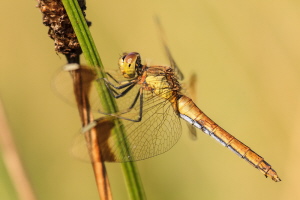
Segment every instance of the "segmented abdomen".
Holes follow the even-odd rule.
[[[275,170],[273,170],[269,164],[260,156],[253,151],[247,146],[238,140],[233,136],[219,126],[201,111],[190,98],[182,95],[177,100],[177,107],[180,117],[182,118],[207,134],[211,136],[220,143],[231,150],[239,156],[245,160],[253,166],[261,171],[265,176],[270,177],[276,182],[279,182],[280,180]]]

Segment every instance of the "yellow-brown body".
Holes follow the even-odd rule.
[[[140,91],[145,91],[146,95],[145,96],[141,95],[141,103],[145,97],[145,101],[157,97],[164,99],[163,103],[167,101],[171,104],[175,112],[178,116],[210,136],[245,160],[253,166],[258,169],[267,177],[271,177],[276,182],[281,181],[277,174],[266,161],[247,146],[238,140],[233,136],[219,126],[200,110],[191,99],[181,93],[181,87],[177,79],[184,77],[177,67],[174,60],[170,57],[170,60],[173,61],[173,67],[161,66],[149,66],[141,64],[140,55],[134,51],[128,54],[125,54],[121,57],[119,62],[120,68],[125,78],[133,78],[131,83],[140,85]],[[131,67],[135,66],[134,69]]]
[[[151,89],[154,94],[159,96],[171,102],[172,105],[178,115],[183,119],[197,128],[201,130],[212,137],[224,146],[228,148],[245,160],[253,166],[261,171],[265,176],[270,177],[276,182],[281,181],[277,174],[266,161],[247,146],[223,129],[219,126],[213,121],[203,112],[199,109],[191,99],[184,95],[180,93],[181,88],[173,73],[172,69],[168,67],[154,66],[147,69],[151,72],[147,74],[145,81],[147,88]]]

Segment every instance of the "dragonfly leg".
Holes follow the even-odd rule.
[[[107,75],[115,82],[119,85],[121,86],[116,86],[108,80],[106,78],[102,78],[103,80],[116,89],[122,89],[132,84],[132,83],[136,83],[137,79],[136,81],[136,78],[129,80],[125,81],[121,81],[121,82],[114,78],[110,73],[106,72]]]
[[[111,73],[106,72],[107,75],[117,83],[120,85],[122,84],[117,80],[114,78],[115,77],[110,74]]]
[[[128,110],[122,113],[126,113],[130,111],[131,111],[131,110],[135,105],[138,99],[139,98],[140,98],[140,102],[142,102],[142,98],[141,91],[140,89],[136,96],[133,102],[129,108],[127,109]]]
[[[103,114],[112,116],[116,117],[120,119],[124,119],[130,121],[136,122],[140,122],[142,120],[143,106],[143,96],[142,87],[137,94],[133,102],[128,109],[122,112],[114,113],[113,114],[109,113],[104,113],[100,111],[99,112]],[[131,111],[136,104],[138,99],[140,99],[139,116],[137,119],[132,119],[120,116],[120,115],[125,114]]]
[[[131,85],[137,83],[135,82],[137,81],[133,80],[129,82],[125,81],[127,82],[121,82],[117,84],[120,84],[120,86],[116,86],[109,81],[105,78],[103,78],[103,79],[105,83],[110,85],[111,86],[116,89],[122,89],[127,87]]]
[[[107,79],[103,78],[105,84],[108,89],[113,97],[117,99],[118,98],[122,97],[128,93],[136,84],[137,83],[134,79],[130,82],[120,86],[116,86],[114,85],[110,82]],[[136,122],[140,122],[142,118],[143,100],[143,94],[142,89],[141,87],[129,108],[122,112],[117,113],[117,115],[119,115],[127,113],[131,111],[136,104],[138,99],[140,99],[139,117],[136,119],[131,119],[120,116],[117,116],[118,118]],[[124,89],[122,88],[126,88],[125,90],[120,93],[119,93],[114,89]],[[107,115],[111,115],[116,116],[116,113],[112,114],[106,113],[99,111],[101,113]],[[108,76],[110,76],[118,83],[111,75]]]
[[[142,120],[143,108],[143,96],[142,87],[137,94],[132,104],[131,105],[126,111],[120,113],[123,114],[130,112],[135,105],[138,99],[140,99],[139,115],[140,116],[136,119],[131,119],[119,116],[118,117],[118,118],[128,120],[128,121],[139,122]]]
[[[125,86],[121,88],[119,88],[115,87],[109,82],[107,80],[103,79],[107,88],[108,88],[110,92],[114,98],[118,98],[123,96],[129,92],[136,84],[136,82],[131,82]],[[112,86],[116,89],[121,89],[127,87],[125,90],[120,93],[119,93],[111,87],[109,86]]]

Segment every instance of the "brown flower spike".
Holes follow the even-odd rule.
[[[73,28],[62,3],[61,0],[38,0],[38,6],[43,14],[43,24],[49,27],[48,34],[50,38],[54,40],[55,49],[56,51],[65,55],[69,58],[78,58],[82,51]],[[86,8],[85,4],[85,0],[78,0],[81,9],[85,15],[84,11]],[[87,21],[88,25],[90,26],[92,22]]]

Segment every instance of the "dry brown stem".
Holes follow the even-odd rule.
[[[23,200],[35,200],[38,198],[36,198],[32,187],[31,186],[23,166],[19,155],[14,141],[5,116],[4,108],[3,108],[1,100],[0,101],[0,147],[3,154],[4,163],[5,163],[8,172],[14,185],[18,195],[18,199]]]
[[[100,127],[106,127],[106,122],[110,122],[103,119],[103,122],[98,123],[98,125],[85,134],[86,141],[93,167],[94,172],[99,194],[102,200],[111,200],[112,198],[109,181],[107,176],[106,169],[104,163],[103,157],[101,154],[101,150],[99,146],[99,141],[98,137],[101,132],[106,130]],[[74,92],[76,99],[82,123],[82,126],[86,126],[93,121],[93,117],[90,111],[90,106],[88,96],[92,82],[96,78],[92,72],[88,72],[89,68],[82,66],[77,70],[71,71],[71,73],[74,85]]]

